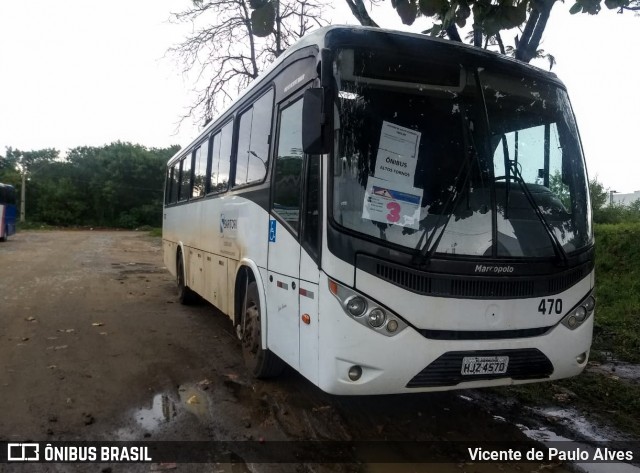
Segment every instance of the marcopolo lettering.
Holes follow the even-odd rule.
[[[475,273],[492,273],[496,274],[513,273],[515,268],[512,266],[490,266],[479,264],[475,266]]]

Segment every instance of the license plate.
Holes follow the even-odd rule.
[[[483,357],[464,357],[462,360],[461,374],[473,376],[474,375],[499,374],[503,374],[507,372],[509,357],[507,356],[485,356]]]

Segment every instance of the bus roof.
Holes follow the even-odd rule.
[[[207,124],[203,130],[186,146],[177,151],[168,161],[169,166],[195,145],[214,128],[218,126],[220,118],[239,103],[262,83],[263,79],[296,52],[313,45],[319,50],[325,47],[347,42],[349,38],[361,37],[365,35],[383,36],[387,35],[406,38],[412,38],[419,41],[436,43],[448,48],[456,49],[462,53],[484,59],[488,61],[502,63],[521,70],[526,75],[537,75],[562,85],[555,74],[507,56],[460,42],[438,38],[423,34],[378,28],[353,25],[331,25],[316,29],[307,34],[289,48],[271,64],[239,94],[225,110]],[[335,41],[331,41],[330,37],[339,38]]]

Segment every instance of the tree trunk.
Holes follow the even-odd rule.
[[[379,27],[377,23],[370,17],[362,0],[345,0],[347,3],[356,19],[364,26]]]
[[[526,25],[521,38],[516,47],[515,55],[516,59],[523,61],[528,63],[535,55],[538,48],[552,8],[556,0],[535,0],[532,4],[532,11]]]

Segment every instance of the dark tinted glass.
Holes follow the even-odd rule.
[[[179,200],[184,200],[188,199],[190,195],[191,171],[191,155],[186,156],[182,161],[180,183]]]
[[[173,203],[177,202],[178,198],[179,186],[180,163],[176,163],[171,169],[171,173],[170,196],[170,202]]]
[[[319,245],[319,208],[320,186],[320,160],[318,156],[312,156],[308,158],[307,166],[306,189],[304,220],[305,218],[304,229],[304,233],[303,237],[308,246],[317,256]]]
[[[300,197],[301,192],[303,159],[301,131],[302,100],[299,100],[281,112],[274,184],[274,199],[273,208],[295,231],[299,231]]]
[[[230,167],[232,142],[233,136],[233,122],[230,122],[224,126],[220,133],[220,148],[219,155],[220,157],[218,169],[218,177],[216,189],[218,192],[225,191],[228,187]]]
[[[251,128],[253,112],[253,107],[241,115],[238,136],[238,144],[235,177],[235,185],[241,185],[247,183],[247,177],[249,154],[251,143]]]
[[[212,139],[212,157],[211,162],[210,185],[210,192],[217,192],[218,177],[219,173],[220,151],[220,132],[217,132]]]
[[[273,103],[273,91],[271,90],[255,102],[252,108],[241,114],[238,138],[238,145],[235,180],[235,185],[239,185],[264,180],[268,163],[269,141]]]
[[[196,198],[204,196],[205,192],[208,145],[208,140],[206,140],[195,150],[194,167],[194,180],[192,192],[192,197]]]
[[[269,157],[269,137],[271,130],[271,121],[273,106],[273,91],[269,91],[254,104],[252,129],[251,134],[251,146],[249,152],[247,182],[261,181],[265,178]]]

